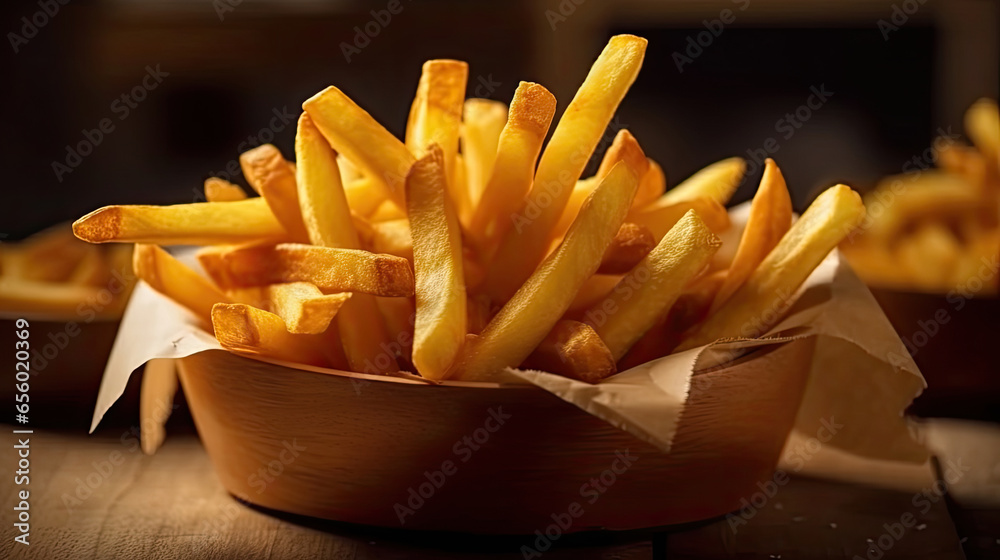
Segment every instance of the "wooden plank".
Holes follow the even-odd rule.
[[[5,507],[2,514],[6,537],[0,545],[0,558],[142,558],[155,559],[261,557],[276,559],[314,557],[341,559],[410,558],[522,558],[521,546],[534,544],[531,536],[492,537],[379,529],[267,512],[240,504],[223,490],[200,443],[193,434],[169,437],[160,452],[151,457],[143,455],[132,431],[92,438],[41,431],[32,436],[31,547],[12,542],[12,509]],[[866,538],[875,539],[910,510],[918,521],[881,558],[963,559],[944,501],[940,500],[924,515],[912,505],[912,495],[804,479],[793,479],[734,531],[726,518],[657,532],[648,531],[589,533],[564,536],[543,557],[555,559],[735,558],[780,556],[786,558],[865,558]],[[10,477],[0,487],[0,500],[12,505],[15,489]],[[13,462],[13,453],[5,451],[4,463]]]

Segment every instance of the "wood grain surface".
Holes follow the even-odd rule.
[[[242,505],[223,490],[202,447],[195,434],[170,435],[156,456],[144,456],[132,431],[113,432],[100,437],[37,430],[31,440],[31,546],[15,544],[11,527],[15,489],[9,476],[0,487],[4,538],[0,548],[1,558],[97,558],[188,559],[270,558],[275,559],[322,558],[346,559],[405,558],[523,558],[521,546],[533,546],[533,537],[492,537],[379,529],[276,514]],[[561,537],[542,557],[557,559],[716,558],[866,558],[867,539],[877,539],[906,512],[914,512],[917,521],[880,558],[962,559],[960,541],[944,499],[936,501],[925,515],[913,507],[913,495],[803,479],[793,479],[734,531],[731,519],[722,518],[687,526],[650,531],[580,533]],[[3,453],[3,464],[15,463],[11,445]],[[985,534],[971,536],[983,541]]]

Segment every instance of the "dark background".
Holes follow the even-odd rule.
[[[330,83],[342,88],[393,132],[401,135],[422,62],[429,58],[459,58],[470,62],[469,94],[508,101],[519,80],[537,81],[556,93],[561,112],[610,34],[630,31],[651,40],[642,72],[619,111],[617,124],[629,128],[665,170],[672,185],[711,161],[760,149],[773,136],[779,149],[772,155],[781,165],[800,211],[818,189],[843,181],[863,191],[923,152],[940,129],[962,134],[961,113],[976,98],[998,94],[998,4],[990,0],[809,1],[748,0],[659,2],[646,0],[472,1],[399,0],[402,8],[348,63],[341,49],[390,2],[216,0],[67,2],[52,16],[38,16],[43,7],[37,2],[7,2],[3,8],[4,66],[0,231],[12,240],[111,203],[178,203],[198,200],[203,178],[222,173],[241,151],[270,138],[290,157],[295,125],[270,126],[275,112],[297,116],[301,102]],[[115,126],[73,170],[57,181],[52,162],[66,162],[68,146],[75,146],[106,117]],[[777,121],[807,102],[811,86],[822,86],[834,95],[788,138],[775,128]],[[169,75],[123,118],[111,108],[116,99],[141,84],[147,66],[158,67]],[[679,72],[673,56],[685,50],[727,8],[735,19]],[[879,21],[900,23],[904,8],[914,12],[885,39]],[[735,200],[748,199],[760,171],[749,175]],[[22,18],[45,22],[30,39]],[[11,32],[27,38],[14,53]]]

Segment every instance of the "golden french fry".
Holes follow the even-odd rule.
[[[463,264],[462,236],[456,212],[448,193],[444,154],[438,146],[432,144],[426,155],[415,163],[407,178],[407,209],[413,234],[414,272],[416,283],[416,318],[412,359],[414,366],[423,377],[436,380],[443,379],[460,352],[465,339],[467,316]]]
[[[352,220],[349,207],[341,181],[336,155],[327,142],[313,124],[308,114],[303,113],[298,122],[295,146],[297,165],[296,180],[301,219],[311,243],[318,246],[350,248],[360,248],[360,241]]]
[[[975,102],[966,112],[964,122],[966,132],[980,151],[996,165],[1000,158],[1000,110],[995,100],[983,98]]]
[[[485,287],[494,301],[506,301],[532,273],[545,255],[552,232],[564,210],[574,186],[622,99],[637,75],[643,59],[647,40],[631,35],[617,35],[611,39],[592,67],[587,77],[566,109],[542,154],[532,188],[518,213],[512,217],[513,226],[503,238],[494,257]]]
[[[244,175],[249,183],[264,199],[274,215],[295,242],[304,242],[308,240],[301,214],[296,183],[296,168],[285,159],[277,148],[270,144],[264,144],[240,154],[239,160]]]
[[[607,297],[611,290],[616,286],[623,276],[623,274],[615,275],[595,274],[586,280],[578,291],[568,310],[569,313],[575,315],[583,312],[592,307],[593,305]]]
[[[601,264],[598,270],[598,274],[624,274],[630,271],[651,252],[657,243],[652,233],[646,227],[626,222],[621,227],[602,258]]]
[[[640,182],[639,189],[633,202],[633,208],[640,208],[654,202],[666,192],[666,178],[662,168],[657,162],[651,159],[647,159],[648,163],[648,168],[645,174],[641,177]]]
[[[463,141],[463,147],[473,153],[470,157],[473,174],[469,179],[472,189],[482,181],[486,181],[467,229],[474,242],[489,254],[510,226],[510,218],[520,207],[532,184],[536,162],[555,110],[556,98],[540,84],[522,81],[513,95],[508,116],[502,105],[494,111],[497,115],[491,118],[481,115],[474,118],[470,114],[472,105],[466,103],[467,123],[464,128],[467,139]],[[495,150],[490,154],[491,125],[499,121],[500,117],[506,117],[506,122],[499,136]],[[488,162],[491,168],[488,179],[481,177]]]
[[[342,305],[350,299],[352,293],[337,293],[325,295],[315,285],[305,282],[291,282],[293,283],[275,284],[265,287],[270,311],[278,315],[284,322],[289,332],[299,334],[318,334],[326,331],[332,319],[336,316]]]
[[[378,206],[376,210],[371,215],[369,219],[373,223],[393,220],[406,219],[406,213],[392,201],[386,200]]]
[[[699,197],[665,205],[660,204],[662,197],[658,201],[645,207],[633,209],[625,220],[629,222],[647,227],[652,233],[655,239],[659,241],[675,223],[689,211],[694,210],[699,216],[714,233],[721,233],[730,227],[729,215],[724,206],[712,199],[705,197]]]
[[[141,445],[143,452],[148,455],[153,455],[162,444],[165,438],[165,424],[174,407],[173,403],[178,387],[178,380],[175,359],[161,358],[146,362],[143,373],[140,393]]]
[[[456,369],[457,378],[467,380],[487,380],[506,367],[513,367],[523,362],[545,337],[566,311],[584,282],[596,272],[605,251],[621,225],[637,189],[638,179],[625,162],[620,162],[602,182],[584,205],[560,246],[546,259],[490,322],[479,336],[467,341],[462,358]]]
[[[597,172],[592,180],[577,182],[568,200],[557,224],[553,229],[550,240],[558,240],[563,236],[578,213],[580,206],[599,181],[604,178],[613,166],[620,161],[626,161],[630,167],[640,179],[640,185],[649,168],[649,162],[634,136],[627,129],[620,129],[616,135],[611,145],[605,152]]]
[[[661,206],[666,206],[701,197],[708,198],[724,206],[729,200],[742,180],[746,169],[746,161],[739,157],[732,157],[717,162],[703,168],[675,187],[669,190],[654,203]]]
[[[157,245],[137,244],[134,251],[133,264],[136,275],[157,291],[185,307],[207,322],[211,321],[212,307],[217,303],[229,303],[230,299],[206,279],[185,265]]]
[[[384,203],[392,204],[385,196],[383,192],[377,188],[372,180],[365,178],[361,178],[352,180],[344,184],[345,195],[348,201],[350,208],[360,216],[367,217],[373,213]],[[345,158],[338,157],[338,162],[342,160],[347,161]],[[343,169],[342,171],[342,182],[343,180]]]
[[[899,241],[896,248],[897,261],[912,285],[921,290],[933,293],[946,293],[953,288],[952,279],[962,248],[959,241],[949,229],[937,223],[929,222],[918,226],[914,232]]]
[[[239,186],[220,178],[212,177],[204,180],[204,193],[207,202],[228,202],[247,199],[247,193]]]
[[[616,364],[611,352],[589,324],[570,320],[559,320],[522,365],[522,367],[554,373],[589,383],[596,383],[616,372]]]
[[[919,220],[926,219],[937,219],[946,216],[975,215],[983,204],[982,194],[963,177],[938,170],[928,170],[915,174],[907,174],[888,177],[879,182],[874,191],[866,194],[865,201],[869,216],[862,231],[864,237],[890,244],[897,235]]]
[[[405,208],[404,179],[415,159],[405,145],[396,138],[373,118],[337,88],[330,86],[304,102],[303,109],[308,113],[319,130],[337,152],[344,155],[358,166],[369,180],[400,208]]]
[[[365,180],[364,176],[360,169],[349,159],[342,154],[338,154],[337,159],[338,168],[340,169],[342,183],[346,186],[358,181],[362,181]]]
[[[409,220],[404,219],[390,220],[371,224],[373,232],[371,247],[374,252],[388,254],[404,258],[413,263],[413,241]]]
[[[355,224],[341,183],[336,154],[314,125],[310,114],[303,114],[299,121],[296,139],[297,179],[303,218],[310,239],[316,246],[359,249],[360,243]],[[374,299],[360,293],[344,306],[336,318],[343,338],[344,352],[353,371],[377,370],[380,374],[396,370],[396,359],[377,359],[384,354],[383,345],[388,343],[388,335]],[[407,261],[407,275],[413,277]],[[374,365],[385,362],[385,367]]]
[[[668,355],[681,340],[685,332],[704,319],[708,312],[717,291],[725,279],[726,270],[720,270],[700,276],[688,284],[666,314],[657,319],[656,323],[635,343],[618,363],[620,372]]]
[[[585,315],[587,323],[591,325],[610,350],[616,362],[656,323],[657,319],[667,312],[690,281],[704,268],[722,242],[707,227],[694,211],[689,211],[663,238],[657,246],[630,272],[619,283],[608,298],[591,308]]]
[[[459,139],[468,73],[468,63],[456,60],[438,59],[425,62],[408,118],[405,140],[406,147],[417,157],[423,157],[433,144],[437,144],[442,151],[446,176],[452,200],[456,200],[455,161],[458,153]]]
[[[321,348],[322,335],[305,335],[289,333],[280,317],[274,314],[248,305],[219,303],[212,308],[211,320],[216,338],[222,347],[235,352],[322,367],[327,366],[329,362]]]
[[[461,135],[462,150],[464,157],[467,190],[463,193],[459,193],[457,204],[460,210],[468,214],[468,218],[472,217],[473,210],[481,203],[482,195],[492,174],[498,153],[500,136],[509,119],[507,106],[502,102],[486,99],[472,98],[464,101]],[[532,110],[543,112],[547,109],[543,105]],[[537,114],[536,120],[545,117]],[[460,206],[464,199],[465,206]]]
[[[863,219],[865,212],[860,196],[846,185],[836,185],[821,193],[740,288],[729,298],[725,304],[690,333],[677,350],[685,350],[708,344],[721,338],[736,337],[758,337],[766,332],[791,304],[793,295],[816,267]]]
[[[734,257],[730,265],[726,279],[720,288],[712,305],[712,310],[718,309],[746,280],[776,245],[791,226],[792,216],[792,202],[784,178],[774,160],[768,157],[765,161],[765,168],[759,187],[752,201],[748,219]]]
[[[93,243],[119,242],[170,245],[202,245],[235,244],[264,240],[276,241],[289,237],[263,198],[252,198],[241,201],[193,203],[168,206],[107,206],[94,211],[73,223],[73,232],[78,238]]]
[[[411,297],[374,297],[378,308],[384,320],[390,340],[398,343],[401,349],[398,358],[410,362],[412,354],[415,320],[416,322],[415,299]]]
[[[222,251],[200,252],[199,261],[212,279],[222,290],[292,282],[310,282],[326,292],[356,292],[389,297],[410,296],[414,294],[413,274],[409,262],[402,258],[359,250],[321,247],[297,244],[281,244],[239,247]]]

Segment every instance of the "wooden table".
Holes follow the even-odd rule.
[[[0,485],[4,536],[0,558],[179,558],[335,558],[339,559],[410,558],[521,558],[520,546],[531,543],[531,537],[486,537],[441,533],[420,533],[339,524],[263,511],[240,503],[224,492],[195,433],[173,434],[155,456],[144,456],[133,433],[104,431],[100,437],[41,430],[31,436],[31,546],[14,543],[12,524],[15,490],[11,476]],[[913,495],[805,479],[794,479],[734,533],[726,518],[655,531],[566,535],[543,557],[557,559],[719,558],[866,558],[866,549],[906,512],[914,513],[916,522],[880,558],[965,559],[960,540],[976,543],[969,557],[1000,558],[1000,545],[992,545],[1000,516],[995,510],[950,512],[945,500],[940,500],[923,516],[913,504]],[[17,463],[11,445],[4,445],[3,468]],[[956,530],[955,518],[969,525]],[[10,440],[12,426],[4,426]]]

